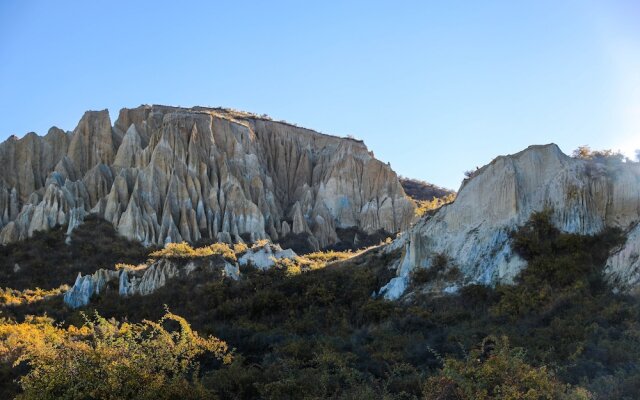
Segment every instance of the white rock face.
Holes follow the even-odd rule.
[[[241,279],[240,278],[240,272],[238,264],[234,264],[227,262],[225,262],[224,268],[223,272],[225,277],[235,280]]]
[[[108,283],[112,282],[117,285],[119,296],[147,295],[152,293],[164,286],[171,279],[190,276],[193,272],[199,269],[211,271],[222,266],[224,276],[235,280],[239,279],[239,273],[238,266],[225,261],[223,266],[217,265],[220,260],[212,259],[206,260],[196,265],[193,261],[185,264],[166,259],[160,259],[141,270],[131,271],[124,269],[118,271],[114,270],[101,269],[90,275],[83,276],[79,274],[74,284],[64,295],[64,301],[70,308],[78,308],[89,304],[92,297],[104,291]]]
[[[627,236],[627,241],[624,247],[610,256],[607,262],[605,272],[608,276],[608,281],[621,290],[628,290],[634,287],[637,287],[640,282],[640,225],[637,225],[630,230]]]
[[[90,275],[83,276],[79,273],[74,284],[64,295],[64,301],[70,308],[77,308],[87,305],[94,294],[99,294],[103,292],[108,282],[118,278],[118,271],[101,269]]]
[[[287,259],[294,259],[297,255],[293,250],[289,249],[284,250],[278,245],[268,243],[261,247],[249,249],[247,252],[238,259],[238,263],[243,266],[248,264],[263,270],[273,267],[275,264],[275,260],[286,258]]]
[[[249,114],[219,109],[142,106],[134,109],[123,109],[112,127],[107,110],[85,113],[75,130],[69,134],[53,127],[44,138],[31,133],[20,139],[12,137],[0,145],[0,244],[29,237],[37,230],[46,230],[58,224],[70,224],[70,229],[80,224],[86,214],[95,213],[111,222],[122,235],[149,244],[186,241],[195,242],[202,238],[239,243],[243,238],[276,240],[290,233],[309,233],[316,248],[337,242],[336,228],[355,226],[369,233],[382,229],[397,232],[408,227],[413,217],[414,204],[406,197],[395,173],[385,164],[375,159],[361,141],[326,135],[285,123],[271,121]]]
[[[534,212],[550,207],[554,210],[553,222],[561,231],[585,234],[595,234],[607,227],[618,227],[629,232],[627,244],[619,252],[612,254],[607,263],[606,271],[609,280],[624,288],[636,285],[640,280],[640,265],[638,259],[640,247],[640,230],[636,224],[640,219],[640,163],[598,162],[571,158],[562,153],[558,147],[553,145],[532,146],[517,154],[499,157],[480,169],[460,188],[455,202],[440,209],[435,215],[419,221],[405,234],[400,236],[392,246],[403,248],[404,255],[398,268],[398,276],[380,291],[389,299],[398,298],[405,290],[410,271],[420,267],[429,268],[433,256],[440,253],[447,255],[465,276],[466,281],[491,285],[500,282],[510,282],[525,265],[525,261],[515,254],[509,246],[509,232],[524,224]]]
[[[195,269],[191,263],[182,268],[176,263],[166,259],[162,259],[153,263],[141,274],[136,274],[126,270],[121,271],[119,277],[119,294],[122,296],[143,295],[147,295],[166,285],[167,281],[179,276],[181,273],[187,277]]]

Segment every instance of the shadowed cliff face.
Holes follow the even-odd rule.
[[[385,164],[375,159],[362,142],[325,135],[288,124],[262,119],[251,114],[218,109],[142,106],[134,109],[123,109],[112,128],[108,111],[87,112],[71,134],[53,127],[45,137],[30,134],[21,139],[11,138],[0,145],[0,162],[4,167],[0,174],[0,242],[5,243],[29,237],[35,230],[44,230],[59,224],[69,224],[69,231],[81,223],[86,214],[94,213],[112,223],[122,235],[149,244],[207,239],[229,242],[241,240],[241,236],[254,240],[268,238],[275,241],[288,234],[309,234],[315,248],[325,247],[337,241],[336,228],[354,227],[369,233],[381,230],[397,232],[409,226],[413,213],[413,206],[404,193],[395,173]]]
[[[532,146],[517,154],[499,157],[486,166],[478,170],[471,179],[464,182],[454,203],[443,207],[434,215],[420,221],[392,244],[390,248],[404,248],[404,255],[398,266],[398,276],[383,289],[388,298],[396,298],[405,291],[411,271],[416,268],[430,268],[436,255],[445,255],[463,274],[466,283],[494,284],[500,282],[510,282],[525,265],[525,261],[512,251],[509,238],[510,232],[523,225],[534,212],[552,208],[554,225],[562,231],[587,235],[601,232],[606,227],[618,227],[627,233],[627,241],[622,249],[617,249],[607,262],[606,271],[609,280],[621,288],[627,288],[640,282],[640,227],[636,224],[640,219],[640,164],[613,160],[585,160],[568,157],[555,145]]]

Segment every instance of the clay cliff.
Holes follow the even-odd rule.
[[[388,298],[399,298],[406,289],[411,271],[416,268],[430,268],[438,255],[445,255],[463,274],[462,284],[469,283],[494,284],[500,282],[509,283],[525,265],[525,261],[512,251],[509,242],[509,233],[526,222],[533,212],[553,209],[553,224],[562,231],[583,234],[595,234],[607,227],[618,227],[626,233],[627,239],[625,246],[611,254],[605,270],[608,280],[621,290],[640,283],[640,163],[624,162],[616,158],[595,160],[578,159],[566,156],[555,144],[541,146],[532,146],[516,154],[499,157],[477,171],[463,183],[454,202],[441,208],[433,215],[422,219],[389,246],[389,250],[402,249],[402,258],[397,265],[397,276],[380,291]],[[454,291],[456,287],[448,287],[444,291]]]
[[[290,234],[305,235],[316,249],[337,242],[336,228],[355,228],[367,233],[380,231],[397,232],[407,228],[413,216],[413,205],[405,195],[396,175],[386,164],[376,159],[361,141],[336,137],[246,113],[214,108],[180,108],[154,105],[121,110],[113,126],[107,110],[86,112],[72,133],[53,128],[43,137],[30,133],[20,139],[13,137],[0,144],[0,203],[0,243],[28,238],[35,231],[66,224],[71,232],[90,212],[106,219],[125,237],[149,244],[186,241],[195,242],[201,239],[229,242],[264,239],[278,240]]]

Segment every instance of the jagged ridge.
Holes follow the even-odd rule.
[[[409,227],[413,213],[413,206],[404,193],[395,173],[384,163],[377,160],[361,141],[321,134],[310,130],[240,112],[198,107],[189,109],[155,105],[121,110],[113,127],[107,110],[86,112],[73,132],[67,133],[53,127],[44,138],[31,133],[21,139],[11,138],[0,145],[0,161],[5,167],[0,173],[0,242],[5,243],[29,237],[34,231],[48,229],[59,224],[68,224],[70,232],[89,213],[96,214],[112,223],[123,236],[149,244],[207,239],[227,242],[264,239],[277,240],[289,234],[307,233],[317,249],[337,242],[336,228],[356,227],[366,232],[386,231],[396,232]]]

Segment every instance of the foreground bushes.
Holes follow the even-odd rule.
[[[71,327],[64,329],[54,325],[49,318],[28,318],[24,323],[0,322],[0,356],[13,361],[16,366],[26,362],[30,370],[18,380],[23,390],[18,399],[70,399],[83,398],[106,399],[163,399],[186,398],[198,399],[214,397],[200,382],[198,357],[207,353],[228,364],[231,360],[226,343],[214,337],[200,337],[183,318],[167,312],[158,322],[144,321],[138,324],[110,322],[96,314],[80,328]],[[164,327],[170,323],[178,326],[173,330],[168,330]]]

